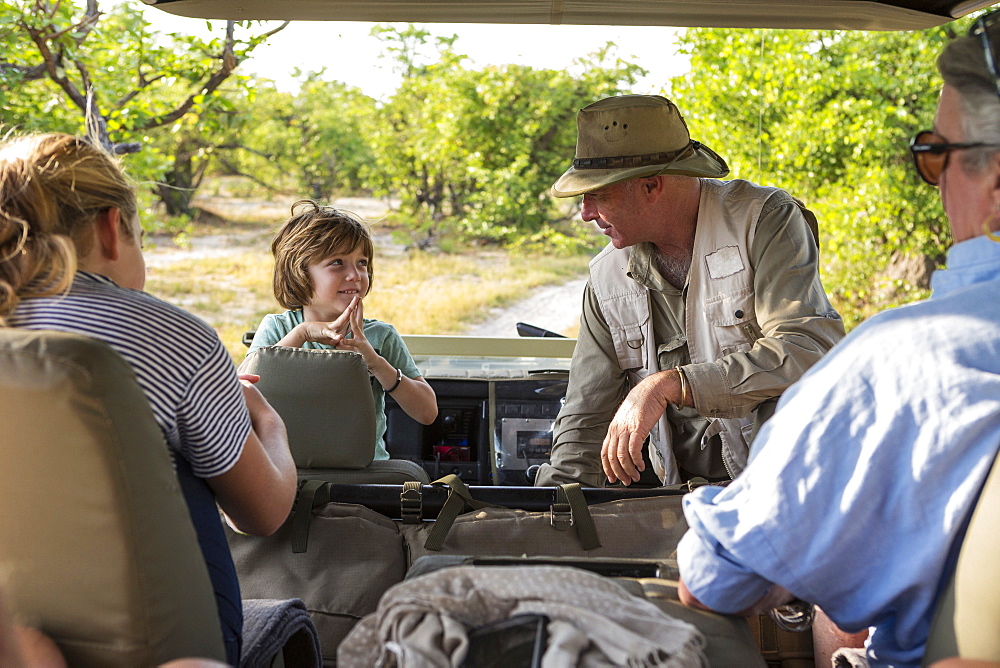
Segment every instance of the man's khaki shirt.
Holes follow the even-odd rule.
[[[798,206],[786,198],[775,206],[763,208],[749,255],[753,269],[757,319],[763,335],[748,352],[733,353],[706,364],[691,364],[684,330],[686,287],[681,291],[668,283],[657,270],[652,243],[640,243],[633,247],[628,268],[629,277],[650,290],[651,315],[660,371],[681,366],[691,386],[696,407],[680,409],[670,404],[666,412],[673,429],[673,451],[683,475],[717,479],[730,477],[722,461],[718,436],[702,446],[702,436],[709,423],[703,416],[714,407],[731,405],[734,396],[757,404],[778,396],[845,335],[843,325],[822,290],[817,291],[818,251],[816,241]],[[566,401],[556,421],[551,465],[542,467],[534,484],[547,486],[576,481],[589,486],[601,486],[607,482],[600,465],[600,451],[611,419],[630,388],[626,373],[620,367],[607,323],[589,282],[584,291],[580,330],[571,366]]]

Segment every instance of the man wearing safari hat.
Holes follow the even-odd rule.
[[[730,172],[723,158],[691,137],[676,105],[662,96],[629,95],[604,99],[579,111],[576,155],[572,165],[551,188],[557,198],[583,195],[582,219],[596,223],[611,243],[592,261],[566,399],[556,423],[551,463],[540,467],[535,485],[577,482],[592,486],[638,481],[645,466],[642,453],[645,437],[650,436],[649,459],[664,485],[699,476],[714,481],[734,478],[746,466],[751,432],[779,395],[844,335],[843,323],[826,297],[819,276],[815,217],[787,192],[739,180],[719,181]]]

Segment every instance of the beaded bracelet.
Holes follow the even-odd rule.
[[[391,388],[385,389],[385,393],[391,393],[398,388],[401,382],[402,376],[401,369],[396,368],[396,382]]]

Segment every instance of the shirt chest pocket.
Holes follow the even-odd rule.
[[[631,293],[609,299],[601,305],[608,323],[620,369],[626,370],[646,367],[646,344],[649,333],[649,313],[648,296],[644,293]]]
[[[705,304],[706,314],[722,355],[748,351],[761,336],[761,331],[756,320],[754,293],[751,287],[745,287],[737,290],[717,295],[707,300]]]

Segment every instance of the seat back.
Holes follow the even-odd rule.
[[[367,365],[361,355],[349,350],[317,350],[279,346],[266,346],[249,353],[242,370],[261,376],[257,386],[285,422],[289,444],[300,478],[342,483],[402,484],[410,479],[429,484],[430,478],[419,464],[401,459],[375,461],[375,404]]]
[[[994,464],[981,493],[962,544],[955,572],[940,600],[925,652],[924,666],[943,658],[960,657],[981,660],[1000,661],[1000,587],[1000,568],[997,563],[1000,552],[1000,477],[1000,457]]]
[[[352,351],[318,350],[268,345],[251,352],[242,368],[247,372],[261,375],[257,387],[284,420],[288,434],[289,445],[297,467],[301,469],[362,469],[372,462],[375,452],[376,417],[368,370],[361,355]]]
[[[73,666],[122,666],[155,665],[182,656],[198,656],[225,660],[218,614],[210,578],[161,432],[129,365],[105,343],[75,334],[0,329],[0,403],[3,413],[0,446],[0,584],[17,619],[50,635]]]

